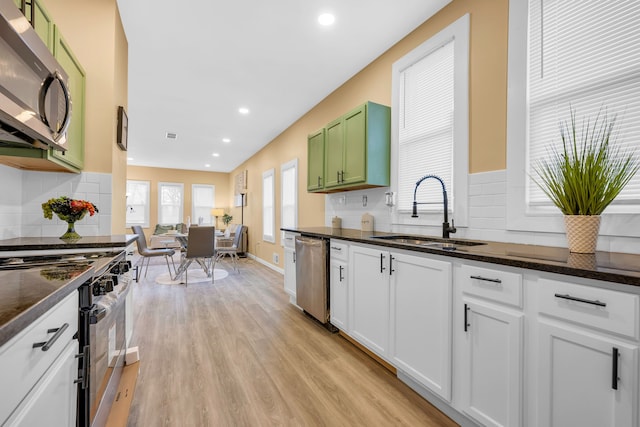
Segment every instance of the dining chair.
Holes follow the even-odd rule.
[[[237,265],[239,248],[240,248],[242,236],[245,228],[247,228],[243,225],[238,225],[236,229],[232,245],[228,247],[218,247],[216,250],[216,254],[213,265],[215,268],[215,263],[221,260],[225,255],[229,255],[232,259],[235,271],[239,271]]]
[[[185,278],[185,286],[188,286],[188,266],[194,261],[200,263],[208,274],[211,274],[212,284],[214,280],[213,267],[213,258],[215,254],[215,227],[211,226],[199,226],[197,227],[191,226],[188,232],[188,239],[186,251],[184,254],[184,260],[186,263],[184,268]],[[209,261],[207,265],[206,258]],[[202,259],[203,263],[200,262]]]
[[[144,269],[145,258],[147,263],[144,275],[146,277],[150,260],[150,258],[163,256],[165,258],[170,276],[171,274],[171,268],[169,262],[170,257],[175,270],[175,265],[173,262],[173,255],[175,254],[175,250],[170,248],[160,248],[154,249],[148,248],[144,232],[141,226],[136,225],[131,227],[134,234],[136,234],[136,242],[139,255],[142,256],[142,266]]]

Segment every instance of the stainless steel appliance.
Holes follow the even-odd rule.
[[[329,290],[328,281],[328,241],[325,239],[302,236],[296,236],[295,240],[296,258],[296,304],[309,314],[322,323],[328,325],[329,316],[328,295]]]
[[[79,287],[79,318],[77,335],[78,345],[78,374],[77,427],[104,426],[113,402],[124,363],[126,351],[125,298],[130,289],[131,277],[131,265],[127,258],[123,248],[101,250],[96,249],[84,250],[54,250],[32,251],[0,259],[0,271],[23,270],[33,270],[37,276],[49,276],[61,280],[66,278],[71,279],[91,266],[94,270],[93,276]]]
[[[71,120],[71,99],[68,87],[68,76],[12,0],[0,0],[0,145],[14,145],[46,149],[50,147],[62,151],[66,150],[66,132]]]

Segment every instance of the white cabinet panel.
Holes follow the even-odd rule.
[[[451,263],[420,257],[391,252],[390,274],[391,286],[391,325],[392,345],[391,351],[394,364],[414,379],[449,402],[451,398],[451,310],[452,281]]]
[[[551,427],[579,426],[584,427],[619,426],[637,426],[638,382],[638,347],[607,337],[574,328],[569,325],[552,324],[539,320],[540,341],[538,354],[539,372],[538,403],[538,424]]]
[[[296,270],[295,261],[296,263],[295,255],[296,257],[295,250],[286,246],[284,249],[284,289],[287,294],[291,297],[292,301],[295,301],[296,295]]]
[[[461,409],[484,426],[522,426],[522,408],[523,332],[524,314],[509,311],[501,307],[463,298],[464,304],[460,314],[466,321],[462,350],[463,354],[463,363],[459,366],[461,381]]]
[[[349,332],[348,321],[348,284],[347,280],[348,274],[347,267],[347,263],[343,261],[332,259],[330,262],[330,308],[331,312],[330,319],[331,323],[342,331]]]

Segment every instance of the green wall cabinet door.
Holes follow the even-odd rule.
[[[67,73],[69,77],[68,83],[72,102],[72,112],[71,121],[67,131],[67,152],[53,151],[52,156],[78,170],[82,169],[84,165],[84,134],[85,112],[85,82],[86,74],[79,62],[75,57],[69,46],[60,33],[57,27],[54,28],[54,55],[63,68]]]
[[[308,136],[308,169],[307,190],[310,192],[321,190],[324,188],[324,156],[325,130],[321,128],[320,130]]]
[[[325,182],[321,189],[314,188],[313,191],[326,193],[367,188],[381,186],[388,186],[390,182],[390,108],[376,103],[368,102],[361,105],[328,124],[325,128],[324,156],[325,160],[324,172]]]
[[[50,15],[41,3],[34,0],[26,1],[24,5],[24,10],[22,10],[22,0],[14,0],[14,2],[31,24],[33,28],[49,49],[49,50],[53,52],[54,38],[53,30],[54,24]],[[33,11],[33,17],[32,14],[32,9]]]
[[[325,128],[325,166],[324,177],[325,175],[325,188],[330,188],[341,184],[341,173],[343,169],[344,141],[344,127],[342,117],[328,124]]]

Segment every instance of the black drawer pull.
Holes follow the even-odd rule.
[[[334,250],[341,251],[342,249],[343,248],[332,246],[331,245],[331,249]]]
[[[470,325],[468,322],[468,312],[470,308],[465,302],[464,307],[464,331],[467,332]]]
[[[496,283],[502,283],[501,279],[497,279],[487,278],[481,276],[477,276],[472,275],[470,278],[479,280],[484,281]]]
[[[612,356],[612,389],[617,390],[618,390],[618,379],[619,381],[618,374],[619,351],[618,348],[613,347]]]
[[[589,300],[577,297],[572,296],[568,294],[559,294],[557,293],[553,295],[558,298],[565,299],[578,302],[595,305],[601,307],[606,307],[607,303],[601,302],[597,300]]]
[[[35,343],[32,346],[32,348],[40,348],[41,346],[42,351],[48,351],[66,330],[69,326],[69,323],[64,323],[60,328],[56,328],[48,329],[47,333],[55,333],[48,341]]]
[[[339,280],[341,283],[344,279],[343,274],[343,270],[344,268],[341,264],[339,267]]]
[[[381,253],[380,256],[380,272],[383,273],[386,268],[383,263],[385,257],[383,253]]]

